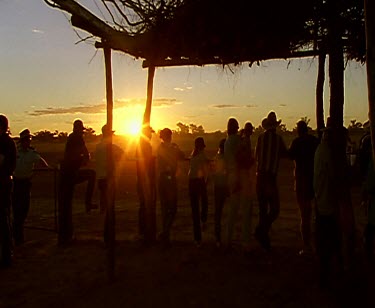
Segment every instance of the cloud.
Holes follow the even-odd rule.
[[[177,91],[183,92],[187,90],[192,90],[193,87],[189,85],[190,86],[179,87],[175,87],[174,90]]]
[[[35,33],[40,34],[44,34],[44,31],[37,29],[33,29],[32,32]]]
[[[245,107],[250,108],[257,108],[258,106],[259,105],[249,104],[247,105],[245,105]]]
[[[175,105],[182,104],[182,102],[177,100],[178,99],[172,98],[158,98],[153,100],[153,106],[156,107],[166,107]]]
[[[99,105],[83,106],[76,106],[64,108],[60,107],[48,107],[44,109],[37,109],[31,112],[28,112],[29,115],[34,116],[46,115],[67,114],[89,113],[101,113],[105,111],[106,109],[106,105],[104,104],[97,104]]]
[[[278,107],[286,107],[288,105],[283,103],[278,105],[280,106]]]
[[[32,116],[48,115],[67,114],[80,114],[78,113],[93,114],[104,113],[106,110],[106,103],[102,103],[94,105],[85,105],[66,107],[47,107],[43,109],[37,109],[26,113]],[[133,98],[131,99],[116,99],[114,102],[114,109],[129,107],[140,105],[145,106],[146,98]],[[153,107],[167,107],[179,104],[183,103],[174,98],[158,98],[153,100]]]
[[[225,108],[239,108],[240,106],[232,104],[220,104],[216,105],[213,105],[212,108],[224,109]]]

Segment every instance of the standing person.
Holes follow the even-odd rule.
[[[190,159],[190,166],[188,174],[189,178],[189,193],[192,212],[194,240],[198,248],[200,248],[202,239],[201,230],[205,230],[207,220],[208,208],[207,186],[208,170],[208,163],[209,161],[204,151],[205,147],[205,143],[202,137],[195,138],[195,146]]]
[[[160,137],[162,141],[157,152],[158,176],[159,192],[162,216],[162,231],[160,236],[163,246],[167,248],[170,244],[170,230],[174,220],[177,210],[177,191],[178,193],[177,185],[177,179],[176,177],[178,160],[184,159],[184,154],[175,143],[172,143],[172,132],[169,128],[165,128],[160,131]]]
[[[368,206],[367,211],[367,223],[364,230],[364,241],[365,251],[369,262],[374,262],[374,250],[375,228],[375,171],[372,156],[370,158],[367,175],[365,183],[365,187],[366,193],[368,199],[367,206]]]
[[[95,156],[96,170],[96,174],[98,185],[100,197],[100,203],[99,207],[101,213],[105,213],[104,236],[105,243],[107,240],[107,230],[108,214],[107,210],[108,198],[108,174],[115,175],[116,166],[121,159],[124,152],[121,148],[114,144],[110,143],[111,137],[115,131],[110,130],[106,123],[102,128],[102,138],[100,142],[96,145]],[[111,161],[112,165],[108,166],[108,161],[107,159],[109,150],[111,150],[112,157]],[[112,147],[111,149],[109,148],[110,144]]]
[[[214,178],[214,195],[215,211],[214,215],[215,227],[215,231],[216,247],[220,248],[222,244],[221,235],[221,221],[222,213],[224,206],[228,193],[227,178],[227,174],[225,166],[224,155],[224,146],[226,139],[222,139],[219,144],[218,150],[217,154],[215,158],[215,170],[213,180]]]
[[[13,182],[12,178],[16,165],[16,147],[14,141],[9,135],[8,118],[0,113],[0,267],[9,267],[12,263],[12,244],[11,221],[12,188]]]
[[[271,111],[266,118],[262,120],[262,125],[265,131],[259,135],[256,146],[255,153],[257,178],[256,189],[258,199],[259,211],[259,223],[255,231],[255,236],[264,249],[268,251],[271,249],[269,235],[269,231],[273,222],[275,221],[279,214],[280,206],[279,193],[277,183],[277,175],[280,157],[287,156],[287,149],[281,136],[276,132],[276,128],[280,125],[281,120],[277,120],[275,112]]]
[[[16,246],[24,243],[24,223],[27,217],[30,205],[31,180],[32,178],[34,166],[37,166],[49,168],[48,164],[41,156],[31,145],[32,136],[29,129],[25,129],[20,133],[20,137],[18,146],[16,166],[14,173],[13,202],[12,200],[13,218],[13,233]]]
[[[238,158],[239,172],[241,184],[240,204],[242,212],[242,232],[243,242],[245,253],[250,253],[251,222],[253,203],[253,196],[254,186],[252,174],[255,160],[254,159],[252,147],[250,138],[253,133],[253,126],[251,122],[246,122],[244,128],[241,132],[241,144],[239,153]]]
[[[238,208],[240,204],[241,188],[241,184],[239,168],[238,155],[240,150],[241,144],[241,138],[238,133],[239,126],[238,121],[234,118],[229,118],[227,125],[227,138],[224,145],[224,156],[227,173],[228,181],[228,202],[229,208],[228,223],[227,244],[227,248],[229,251],[232,247],[232,240],[234,227],[237,216]]]
[[[305,121],[302,120],[297,123],[297,131],[298,137],[293,140],[288,153],[295,163],[294,175],[295,179],[295,188],[297,201],[300,211],[301,222],[300,227],[303,243],[303,249],[298,253],[301,255],[311,252],[311,229],[312,207],[312,201],[314,198],[313,179],[314,175],[314,157],[316,149],[318,145],[318,139],[314,136],[309,134],[307,124]]]
[[[59,190],[59,203],[58,208],[59,216],[58,223],[59,221],[58,240],[59,244],[68,244],[72,239],[73,234],[72,215],[72,204],[75,185],[84,181],[88,181],[88,185],[85,199],[86,211],[89,212],[91,208],[96,207],[92,205],[92,197],[96,180],[95,171],[91,169],[79,169],[89,162],[90,156],[83,138],[84,132],[84,126],[82,120],[76,119],[73,124],[73,131],[69,136],[65,148],[64,157],[61,163]]]
[[[314,179],[313,179],[316,202],[316,241],[317,251],[319,258],[319,278],[321,287],[327,286],[329,276],[332,265],[332,260],[334,256],[338,257],[340,262],[342,258],[341,253],[341,236],[339,224],[339,201],[335,173],[333,128],[326,128],[323,133],[322,139],[316,150],[314,160]]]
[[[154,131],[148,124],[147,126],[143,127],[136,153],[137,159],[137,191],[139,200],[138,227],[139,236],[145,245],[152,244],[156,239],[156,190],[155,167],[155,158],[152,154],[151,138]]]

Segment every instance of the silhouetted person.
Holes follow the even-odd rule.
[[[16,165],[16,146],[13,140],[9,135],[8,118],[0,113],[0,267],[9,267],[12,263],[12,244],[11,221],[12,188],[13,182],[12,178]]]
[[[194,240],[198,249],[201,245],[202,237],[201,231],[206,229],[208,210],[207,184],[209,161],[204,150],[206,146],[203,137],[199,137],[195,139],[193,151],[190,158],[190,166],[188,174],[189,178],[189,195],[192,212],[193,226]]]
[[[139,201],[138,226],[139,237],[145,245],[152,244],[156,239],[156,190],[155,167],[155,158],[152,154],[152,147],[150,141],[154,131],[149,125],[143,127],[136,154],[137,158],[137,190]]]
[[[224,144],[224,157],[228,180],[228,204],[229,208],[228,223],[227,244],[227,248],[229,251],[232,247],[232,239],[236,216],[240,202],[241,192],[241,184],[240,171],[238,157],[241,145],[241,138],[238,133],[239,127],[238,121],[234,118],[229,118],[227,125],[227,136],[226,140]]]
[[[214,195],[215,211],[214,215],[215,227],[215,231],[216,247],[220,248],[222,244],[221,233],[221,224],[222,214],[225,202],[228,195],[227,174],[225,165],[224,154],[224,145],[226,139],[222,139],[219,144],[217,154],[215,158],[214,167],[214,174],[213,178],[214,182]]]
[[[272,110],[262,122],[262,125],[266,132],[261,133],[258,138],[255,151],[257,177],[256,190],[258,199],[259,213],[259,223],[255,231],[255,236],[262,246],[267,252],[271,248],[269,236],[269,231],[273,222],[275,221],[279,214],[280,206],[279,193],[277,183],[277,176],[280,158],[287,156],[287,149],[281,136],[276,132],[276,128],[280,125],[281,120],[277,120],[276,115]]]
[[[372,262],[374,261],[374,250],[375,228],[375,171],[372,157],[370,155],[370,158],[367,175],[364,187],[367,193],[368,200],[367,205],[368,206],[367,211],[367,222],[364,231],[364,241],[365,251],[369,261]]]
[[[88,212],[94,207],[92,204],[92,197],[96,181],[95,171],[91,169],[79,169],[88,163],[90,156],[83,139],[84,129],[83,122],[79,119],[74,121],[73,126],[73,131],[69,136],[65,148],[64,157],[61,163],[59,191],[59,229],[58,236],[59,244],[68,244],[72,239],[73,234],[72,215],[72,204],[74,192],[74,188],[76,184],[88,181],[85,200],[86,211]]]
[[[314,198],[313,179],[314,175],[314,156],[319,140],[314,136],[309,134],[306,122],[301,120],[297,124],[297,131],[298,137],[293,140],[289,150],[290,157],[294,160],[295,164],[294,176],[295,178],[295,189],[297,201],[300,210],[301,224],[300,223],[302,238],[304,247],[300,252],[300,254],[311,253],[311,230],[312,208],[312,201]]]
[[[96,175],[98,186],[100,198],[100,202],[99,207],[101,213],[105,213],[104,234],[104,241],[107,242],[108,238],[108,211],[107,213],[109,197],[108,195],[109,191],[115,191],[109,189],[110,182],[107,176],[111,175],[115,176],[115,171],[116,167],[119,163],[124,152],[118,145],[110,143],[111,137],[115,131],[111,131],[107,125],[102,126],[102,138],[100,142],[96,145],[95,156]],[[108,153],[111,152],[112,158],[110,161],[111,165],[108,165]],[[111,184],[115,186],[115,181]]]
[[[30,195],[32,182],[33,170],[34,166],[49,168],[48,164],[41,156],[31,145],[32,136],[29,129],[26,129],[21,132],[18,146],[16,166],[14,173],[14,182],[12,206],[13,212],[13,233],[16,246],[24,242],[24,223],[28,215],[30,204]]]
[[[172,143],[172,131],[165,127],[160,133],[160,137],[162,141],[157,152],[158,176],[159,195],[160,199],[162,218],[162,230],[160,237],[164,247],[170,246],[170,230],[174,220],[177,210],[177,203],[178,199],[177,194],[178,190],[177,185],[177,179],[176,177],[178,161],[184,159],[184,154],[175,143]]]
[[[241,209],[242,213],[242,231],[243,245],[246,254],[250,251],[251,223],[255,183],[253,179],[253,174],[254,168],[253,168],[255,161],[254,156],[250,138],[253,133],[253,126],[251,122],[246,122],[244,128],[240,131],[241,140],[241,144],[238,158],[240,179],[241,183],[240,204]]]
[[[324,130],[321,142],[316,149],[314,160],[314,187],[316,202],[316,246],[319,259],[319,278],[321,287],[327,287],[329,275],[332,269],[333,256],[342,263],[341,246],[341,237],[339,217],[339,200],[338,195],[339,193],[336,181],[334,146],[335,146],[333,129],[329,127]]]

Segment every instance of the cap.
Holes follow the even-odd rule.
[[[29,129],[24,129],[24,130],[20,132],[20,138],[21,140],[26,139],[31,139],[33,135],[31,134]]]
[[[164,129],[160,131],[160,138],[164,140],[164,139],[172,136],[172,131],[168,128],[164,128]]]

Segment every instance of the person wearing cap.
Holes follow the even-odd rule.
[[[239,168],[239,164],[238,157],[241,145],[241,138],[238,133],[239,129],[239,124],[236,118],[229,118],[227,125],[227,136],[226,140],[224,144],[224,157],[227,174],[228,184],[228,200],[229,210],[227,228],[227,248],[229,251],[232,247],[232,240],[235,222],[237,217],[238,209],[240,203],[241,189],[241,182]]]
[[[16,166],[14,173],[13,202],[12,200],[13,218],[13,233],[15,244],[20,246],[24,241],[24,223],[27,217],[30,205],[30,195],[32,182],[31,182],[34,167],[50,168],[46,161],[31,145],[32,136],[29,129],[24,129],[20,134],[18,146]]]
[[[9,126],[7,117],[0,113],[0,267],[9,267],[12,263],[12,243],[11,220],[12,189],[13,182],[12,178],[16,165],[16,146],[13,140],[9,135]]]
[[[158,180],[158,184],[162,217],[162,230],[160,236],[160,238],[164,247],[168,247],[170,244],[170,230],[174,220],[177,210],[177,173],[178,161],[184,159],[184,154],[175,143],[172,143],[172,132],[169,128],[165,128],[160,131],[160,137],[162,141],[157,151]]]
[[[108,184],[108,174],[115,176],[115,172],[116,166],[119,162],[124,152],[120,147],[115,144],[112,144],[111,137],[115,131],[110,130],[106,123],[102,128],[102,137],[101,141],[97,144],[94,155],[95,161],[95,167],[96,175],[100,198],[99,208],[101,213],[105,213],[106,216],[104,230],[104,240],[107,241],[107,206],[108,202],[107,198]],[[112,158],[110,161],[111,165],[108,165],[108,153],[110,144],[111,146],[111,150]]]
[[[137,164],[136,163],[137,171],[137,191],[139,200],[138,221],[138,234],[139,238],[142,242],[142,244],[149,245],[155,242],[156,238],[156,190],[155,167],[155,158],[152,153],[151,138],[154,131],[149,125],[145,125],[142,129],[142,133],[136,150]]]
[[[206,226],[208,211],[207,184],[209,161],[204,150],[206,146],[203,137],[196,137],[194,144],[194,149],[190,158],[190,165],[188,173],[189,181],[189,185],[188,183],[190,201],[192,212],[193,226],[194,240],[198,249],[201,245],[202,237],[201,231],[204,231]]]
[[[295,163],[294,175],[295,181],[295,188],[297,203],[299,207],[301,220],[300,227],[303,243],[303,249],[298,253],[301,255],[312,253],[311,240],[311,229],[312,207],[312,201],[314,198],[313,179],[314,173],[314,157],[316,149],[319,143],[318,138],[308,133],[308,127],[306,122],[302,120],[297,122],[297,132],[298,136],[293,141],[288,151],[290,157]]]
[[[85,201],[86,211],[89,212],[91,208],[95,207],[92,203],[92,199],[96,178],[95,171],[91,169],[79,169],[88,163],[90,156],[83,138],[85,128],[84,127],[82,120],[78,119],[73,122],[73,131],[69,136],[65,147],[64,156],[60,168],[59,208],[58,223],[59,226],[58,239],[59,244],[67,244],[71,241],[73,236],[72,213],[72,204],[74,192],[74,188],[76,184],[88,181],[88,185],[86,191]]]
[[[255,150],[256,172],[256,191],[258,200],[259,212],[259,222],[255,232],[255,237],[265,250],[269,251],[271,247],[269,236],[269,231],[273,222],[275,221],[279,214],[280,206],[279,193],[277,183],[277,176],[280,157],[288,157],[287,149],[281,136],[276,132],[276,128],[280,125],[281,120],[277,120],[275,112],[271,111],[265,120],[263,118],[262,125],[265,131],[259,135]]]
[[[242,212],[242,234],[244,250],[245,254],[250,252],[251,224],[253,201],[255,193],[255,183],[253,183],[254,161],[255,163],[251,141],[251,136],[253,133],[253,126],[251,122],[246,122],[244,128],[240,131],[241,141],[239,152],[237,158],[238,162],[240,181],[241,181],[240,200],[239,206]],[[236,210],[238,211],[238,206]],[[235,215],[237,216],[237,212]]]

